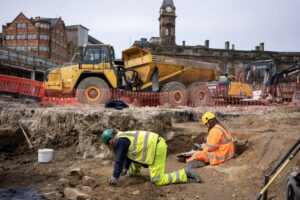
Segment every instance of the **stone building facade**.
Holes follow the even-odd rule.
[[[21,12],[12,22],[7,24],[3,26],[3,33],[2,37],[3,41],[3,46],[12,49],[19,51],[26,52],[40,57],[45,58],[51,59],[58,62],[64,62],[68,60],[67,45],[67,38],[65,30],[65,26],[64,21],[60,18],[44,18],[40,17],[32,18],[28,18]]]
[[[277,65],[279,71],[300,61],[300,52],[284,52],[266,51],[264,42],[256,46],[254,50],[236,50],[234,45],[230,46],[230,41],[225,41],[224,49],[210,48],[209,44],[209,40],[204,41],[204,45],[191,46],[187,46],[184,41],[178,46],[175,41],[176,35],[175,24],[176,16],[176,8],[173,0],[163,0],[160,10],[159,24],[160,32],[160,37],[153,37],[148,41],[136,41],[133,45],[139,46],[148,50],[157,55],[169,56],[173,57],[189,59],[205,61],[207,62],[218,63],[220,68],[220,75],[227,74],[234,75],[240,72],[241,68],[246,64],[256,60],[263,60],[270,59],[274,60]]]
[[[89,30],[89,29],[81,25],[72,25],[70,26],[66,26],[66,30],[68,45],[68,53],[70,56],[71,59],[75,53],[78,52],[79,52],[79,48],[80,46],[84,46],[86,44],[104,44],[88,34]]]

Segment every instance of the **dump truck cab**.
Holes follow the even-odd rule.
[[[77,53],[73,58],[71,63],[65,66],[54,68],[48,71],[46,75],[47,76],[45,84],[44,83],[46,89],[59,90],[66,92],[71,92],[76,88],[76,96],[80,102],[87,103],[96,103],[102,102],[110,98],[110,88],[118,88],[117,67],[114,63],[115,56],[114,55],[114,50],[112,46],[103,44],[98,44],[96,45],[86,45],[80,48],[80,53]]]

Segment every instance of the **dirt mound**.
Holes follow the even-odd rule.
[[[63,148],[73,146],[77,147],[77,152],[85,156],[84,157],[98,154],[103,148],[99,139],[99,136],[102,131],[107,128],[115,128],[119,130],[147,130],[163,134],[167,133],[171,126],[171,115],[167,112],[159,112],[156,110],[137,110],[129,109],[122,111],[104,109],[90,110],[81,110],[50,108],[44,109],[42,108],[28,109],[7,108],[0,111],[0,136],[7,137],[7,130],[13,131],[10,135],[11,140],[19,140],[19,136],[20,128],[18,124],[19,120],[23,125],[25,130],[35,148],[41,148],[45,147],[54,148]],[[4,148],[2,144],[0,148]]]

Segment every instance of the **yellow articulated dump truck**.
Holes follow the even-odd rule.
[[[198,91],[199,95],[189,94],[188,88],[200,85],[203,82],[209,82],[217,79],[218,64],[208,63],[198,61],[194,61],[154,55],[150,52],[138,47],[132,47],[122,52],[122,62],[116,62],[115,60],[113,47],[109,45],[86,45],[80,49],[78,63],[67,66],[54,68],[49,70],[46,75],[45,89],[61,90],[64,92],[70,92],[76,90],[76,96],[81,103],[96,104],[103,104],[112,98],[112,89],[122,89],[131,91],[160,92],[166,95],[161,95],[160,103],[163,104],[167,103],[175,106],[182,105],[187,105],[188,101],[197,102],[203,100],[204,96],[207,91]]]

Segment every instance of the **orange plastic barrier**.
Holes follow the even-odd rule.
[[[256,95],[251,98],[249,97],[233,97],[228,95],[228,87],[224,86],[220,86],[213,89],[204,88],[201,85],[181,91],[180,94],[187,95],[183,97],[188,100],[187,106],[192,107],[199,107],[203,106],[218,107],[226,106],[230,105],[243,107],[260,105],[261,106],[269,106],[267,105],[278,106],[293,105],[300,106],[300,85],[299,81],[294,83],[286,83],[278,84],[275,86],[261,86],[257,85],[252,87],[252,89]],[[43,83],[38,81],[29,80],[24,78],[0,75],[0,92],[6,92],[21,95],[41,98],[42,103],[43,105],[52,104],[60,104],[60,105],[77,103],[76,94],[76,90],[69,92],[64,92],[60,90],[47,90],[43,88]],[[127,104],[131,104],[135,106],[142,107],[148,106],[151,107],[161,106],[166,104],[166,98],[169,98],[171,93],[163,92],[137,92],[115,89],[108,89],[107,93],[111,99],[118,99],[123,101]],[[176,100],[177,96],[173,94],[173,98]]]
[[[42,103],[43,105],[54,104],[64,105],[65,104],[73,104],[77,102],[77,100],[75,96],[75,91],[67,92],[67,93],[60,90],[47,90],[45,89],[43,98],[42,99]]]
[[[38,97],[43,97],[44,93],[43,83],[38,81],[35,81],[23,78],[10,76],[2,75],[0,75],[0,91],[5,92],[18,94],[27,96]]]
[[[253,98],[241,97],[234,97],[228,96],[228,87],[217,87],[216,89],[204,90],[201,88],[202,94],[198,92],[201,91],[197,87],[193,88],[189,88],[187,92],[182,92],[182,94],[187,94],[189,98],[193,95],[203,96],[201,102],[188,100],[187,106],[192,107],[203,107],[201,106],[216,107],[233,106],[237,107],[262,106],[266,106],[270,105],[275,106],[284,106],[295,102],[300,101],[300,83],[284,83],[274,86],[261,86],[257,85],[252,87],[253,91],[260,94]],[[153,107],[166,105],[166,100],[164,99],[170,96],[168,92],[137,92],[115,89],[108,89],[105,93],[111,95],[110,99],[116,99],[124,101],[126,104],[133,105],[137,107]],[[56,90],[45,90],[42,100],[44,105],[51,104],[60,104],[60,105],[76,103],[77,102],[76,95],[76,90],[66,93]]]

